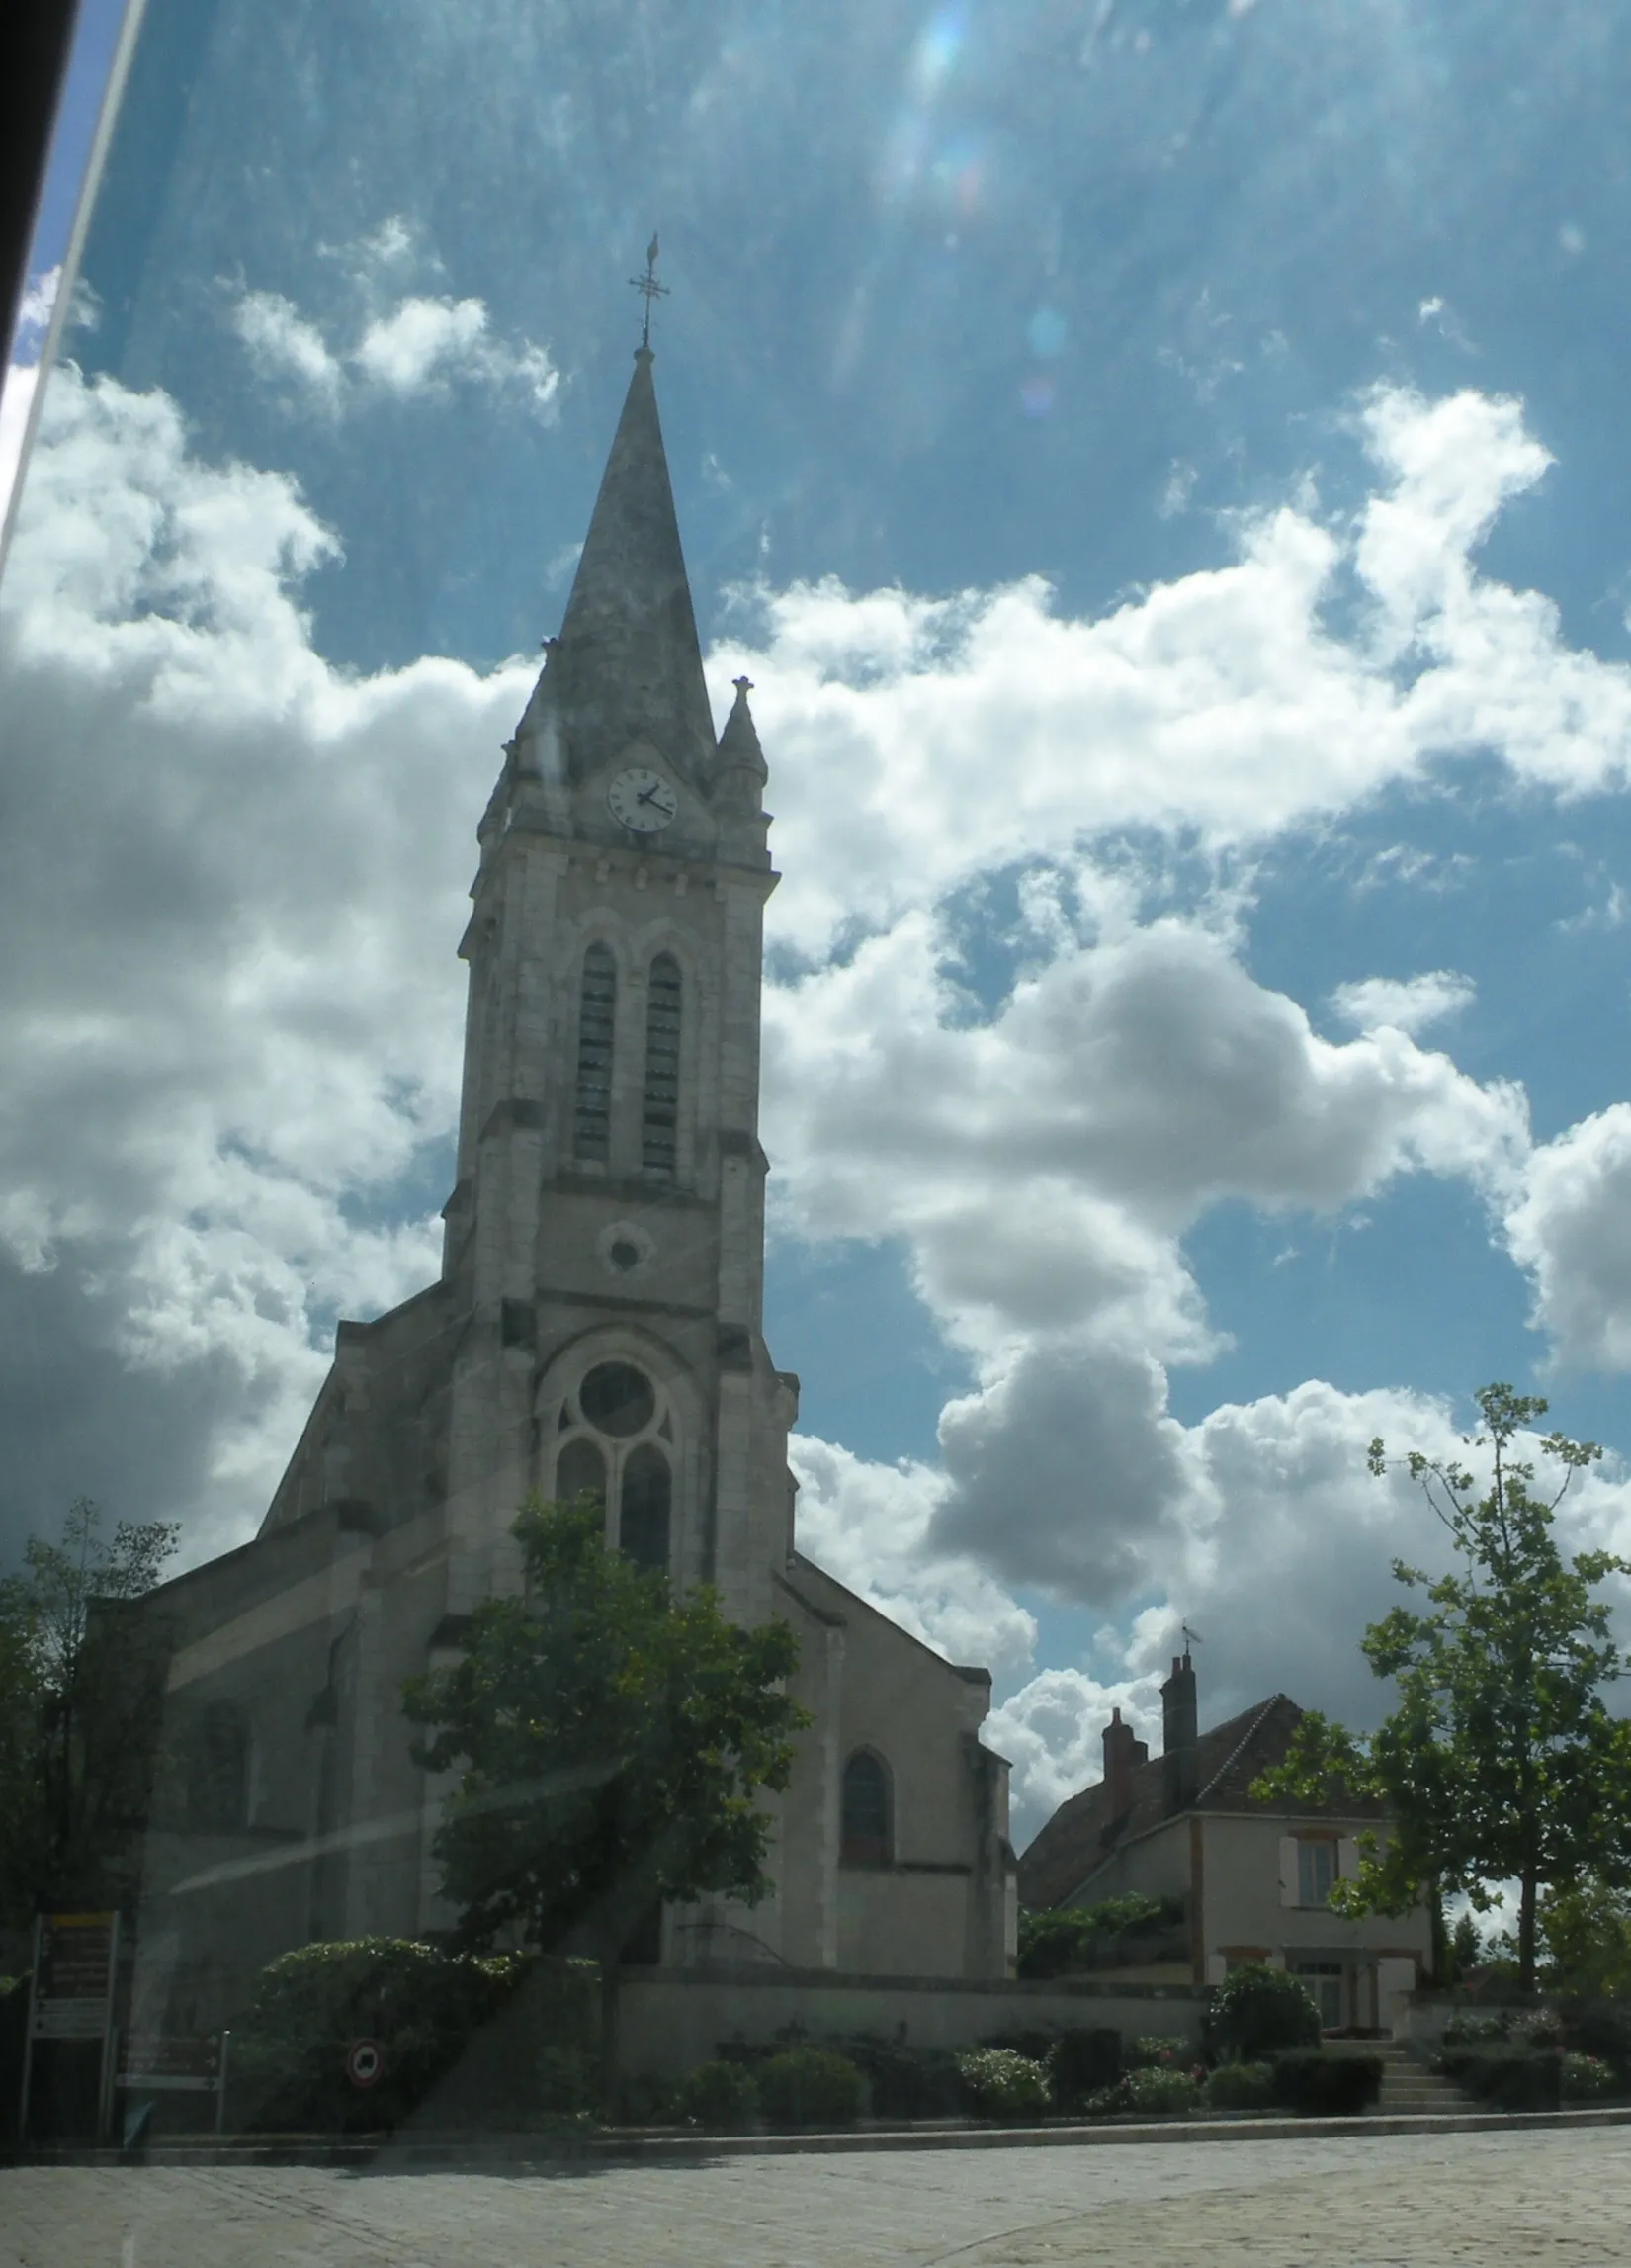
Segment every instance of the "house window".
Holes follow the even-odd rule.
[[[1336,1875],[1336,1848],[1333,1842],[1324,1839],[1303,1839],[1298,1843],[1298,1870],[1299,1903],[1304,1906],[1316,1907],[1328,1904]]]
[[[663,952],[652,961],[648,975],[645,1070],[643,1112],[643,1167],[647,1171],[671,1178],[676,1171],[681,1014],[681,972],[673,955]]]
[[[616,967],[610,948],[599,942],[589,945],[584,959],[580,996],[573,1144],[573,1154],[578,1160],[605,1164],[609,1159],[616,990]]]
[[[840,1856],[844,1862],[856,1864],[887,1864],[891,1856],[891,1805],[888,1776],[882,1760],[869,1750],[858,1750],[845,1765],[842,1784]]]

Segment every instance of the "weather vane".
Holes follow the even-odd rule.
[[[642,277],[629,279],[630,285],[642,294],[645,303],[642,345],[648,350],[652,304],[657,297],[668,296],[669,288],[656,282],[654,271],[659,249],[658,235],[654,232],[647,249],[645,274]]]

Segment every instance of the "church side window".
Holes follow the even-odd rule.
[[[244,1713],[236,1703],[222,1700],[208,1703],[195,1724],[188,1754],[185,1797],[187,1824],[193,1831],[221,1833],[239,1831],[246,1825],[249,1788],[249,1729]]]
[[[589,1497],[604,1503],[607,1495],[606,1459],[596,1442],[578,1436],[566,1443],[558,1460],[556,1472],[555,1493],[557,1501],[567,1501],[580,1497]]]
[[[619,1540],[623,1552],[639,1566],[666,1572],[669,1565],[671,1481],[667,1459],[655,1445],[645,1442],[631,1452],[622,1474]]]
[[[576,1159],[604,1164],[609,1161],[614,1038],[617,983],[615,962],[609,947],[597,942],[590,945],[585,953],[580,993],[573,1144]]]
[[[552,1493],[558,1502],[588,1496],[605,1506],[607,1538],[637,1565],[668,1573],[672,1563],[674,1503],[673,1419],[666,1397],[644,1369],[626,1360],[610,1359],[592,1365],[558,1408],[558,1432]]]
[[[858,1864],[887,1864],[891,1857],[892,1832],[891,1797],[888,1775],[882,1760],[870,1750],[858,1750],[847,1760],[842,1779],[840,1856],[843,1861]]]
[[[674,955],[663,953],[656,956],[648,971],[645,1069],[643,1114],[643,1165],[646,1170],[670,1177],[676,1172],[682,989],[681,971]]]

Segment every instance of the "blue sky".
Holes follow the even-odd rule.
[[[557,627],[628,369],[643,245],[662,232],[657,380],[715,699],[748,666],[778,813],[766,1044],[766,1140],[777,1169],[766,1309],[774,1354],[803,1375],[807,1544],[952,1653],[994,1662],[1025,1820],[1091,1772],[1110,1703],[1145,1719],[1178,1618],[1199,1627],[1209,1716],[1280,1688],[1362,1719],[1377,1706],[1353,1642],[1388,1600],[1388,1557],[1435,1548],[1418,1507],[1362,1472],[1370,1433],[1441,1446],[1470,1387],[1496,1375],[1546,1390],[1562,1424],[1611,1445],[1581,1527],[1630,1542],[1631,995],[1626,970],[1631,430],[1624,415],[1630,26],[1608,5],[1166,0],[963,6],[560,5],[149,0],[0,600],[14,742],[8,1004],[7,1432],[24,1441],[0,1516],[13,1539],[85,1489],[132,1517],[179,1510],[195,1552],[246,1533],[291,1443],[336,1314],[376,1310],[423,1280],[444,1184],[461,997],[453,955],[475,820],[540,638]]]

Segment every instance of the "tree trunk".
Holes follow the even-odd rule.
[[[1535,1989],[1536,1949],[1537,1884],[1533,1870],[1526,1870],[1520,1878],[1520,1892],[1518,1942],[1518,1984],[1525,1993]]]

